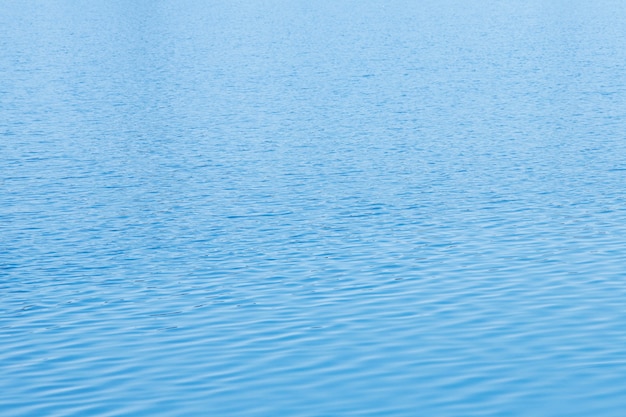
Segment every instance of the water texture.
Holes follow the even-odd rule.
[[[248,0],[26,1],[0,0],[0,412],[2,416],[176,416],[624,416],[626,399],[626,3],[618,1],[312,1]]]

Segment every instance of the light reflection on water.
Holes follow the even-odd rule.
[[[0,14],[0,165],[1,179],[0,298],[0,410],[6,415],[389,415],[537,415],[620,415],[626,404],[626,359],[624,261],[626,213],[624,203],[626,88],[624,6],[617,3],[483,3],[327,2],[86,2],[57,2],[5,3]]]

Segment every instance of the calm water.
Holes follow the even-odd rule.
[[[626,401],[626,3],[619,1],[304,1],[254,0],[0,1],[0,414],[10,416],[77,415],[358,416],[624,416]]]

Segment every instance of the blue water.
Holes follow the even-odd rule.
[[[626,3],[619,1],[381,1],[182,0],[30,1],[1,0],[0,9],[0,414],[8,416],[183,416],[623,416],[626,403]]]

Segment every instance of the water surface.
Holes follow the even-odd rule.
[[[622,2],[392,1],[73,1],[15,1],[0,3],[0,413],[4,415],[439,416],[621,416],[626,406],[626,197],[624,190],[626,171],[626,7]]]

